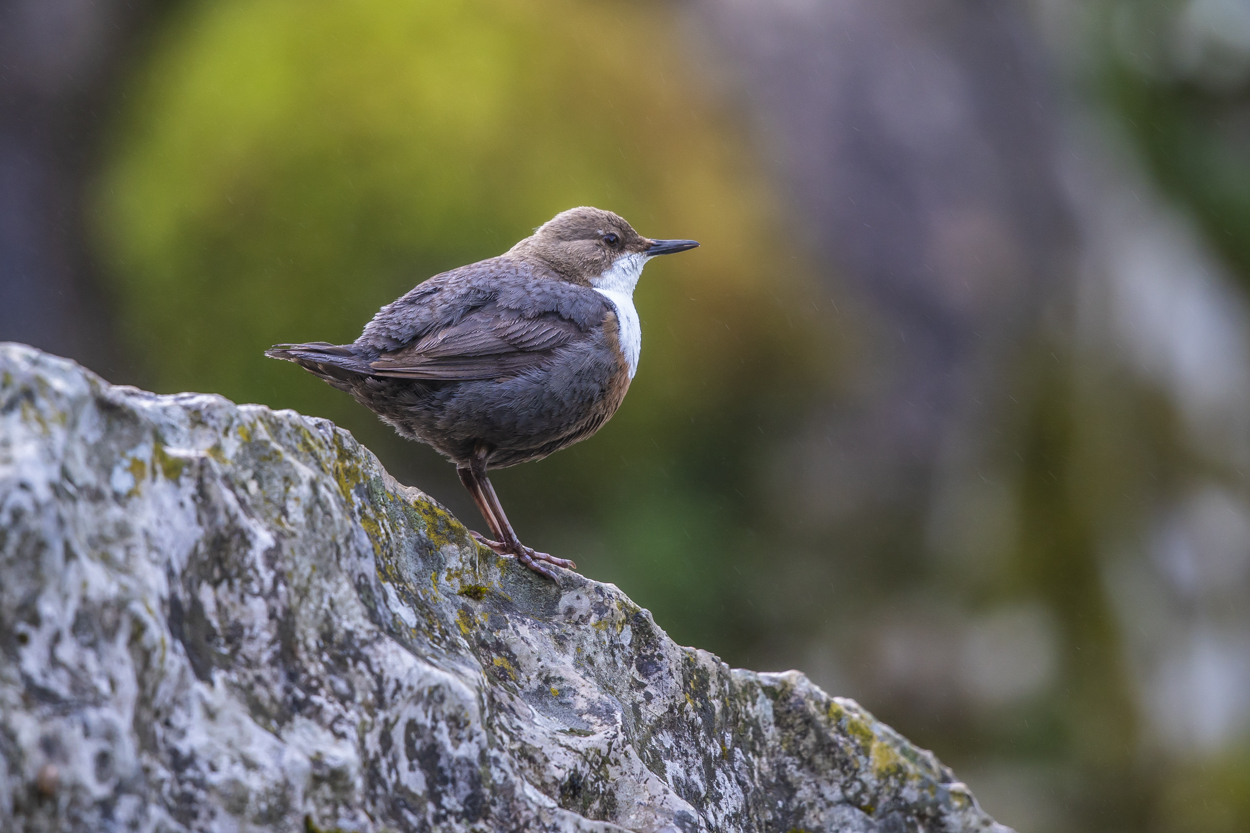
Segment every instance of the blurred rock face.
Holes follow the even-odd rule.
[[[1055,108],[1040,45],[1019,10],[997,4],[836,2],[805,4],[703,3],[699,13],[732,63],[744,100],[755,114],[761,141],[774,158],[791,214],[825,265],[826,286],[860,313],[863,351],[841,396],[815,409],[800,441],[783,453],[792,493],[787,518],[811,535],[838,542],[822,574],[841,587],[837,574],[848,569],[888,595],[902,590],[896,570],[905,565],[910,575],[945,573],[929,599],[903,617],[910,625],[882,623],[883,632],[941,634],[942,651],[960,653],[958,633],[976,629],[976,623],[939,625],[967,594],[981,592],[1002,572],[1019,531],[1018,499],[1009,482],[1020,465],[1002,454],[1027,416],[1026,402],[1035,385],[1022,365],[1043,340],[1043,313],[1068,296],[1080,250],[1060,177]],[[929,680],[909,662],[908,669],[865,669],[854,676],[879,694],[912,702],[920,690],[962,711],[980,700],[959,680]],[[1038,626],[1022,637],[1020,650],[1040,656],[1036,669],[1001,689],[1020,701],[1046,690],[1057,672],[1053,628]],[[831,617],[844,635],[865,630],[845,612]],[[811,564],[803,560],[793,571],[798,585]],[[851,645],[877,636],[835,638]],[[852,597],[843,611],[859,609]]]
[[[815,249],[861,297],[875,320],[870,330],[876,357],[860,364],[863,391],[846,410],[826,415],[837,425],[835,447],[819,451],[808,469],[811,502],[834,514],[857,482],[863,498],[926,494],[943,455],[973,452],[951,448],[987,426],[1001,404],[974,402],[988,385],[998,384],[1036,324],[1042,301],[1064,285],[1075,241],[1055,174],[1052,110],[1047,82],[1026,23],[1015,10],[991,3],[843,2],[802,4],[704,3],[702,13],[733,60],[770,152],[776,154],[791,211]]]
[[[158,0],[135,2],[64,0],[15,0],[0,5],[0,55],[4,55],[4,70],[0,74],[0,340],[17,340],[54,349],[102,368],[118,361],[110,319],[100,306],[99,274],[89,250],[81,194],[94,162],[102,109],[96,104],[114,81],[120,53],[132,44],[138,24],[162,3]]]

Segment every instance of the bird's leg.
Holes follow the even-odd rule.
[[[508,520],[497,495],[486,474],[486,460],[490,450],[482,444],[475,449],[470,468],[470,474],[480,488],[489,510],[488,524],[493,517],[492,531],[500,538],[498,542],[483,542],[497,552],[511,553],[523,564],[532,570],[554,580],[556,576],[543,562],[570,569],[576,569],[576,565],[573,561],[559,558],[535,550],[522,544]],[[503,544],[502,548],[495,548],[496,543]]]
[[[574,567],[573,562],[555,558],[522,545],[511,527],[485,474],[485,456],[489,450],[479,451],[480,466],[458,467],[457,471],[463,484],[473,497],[481,514],[498,540],[491,540],[474,531],[469,531],[474,539],[501,555],[513,555],[527,567],[547,577],[555,579],[555,575],[539,562],[546,561],[563,566]]]
[[[521,563],[533,570],[554,579],[555,575],[541,563],[545,562],[569,569],[576,569],[576,565],[573,561],[556,557],[533,549],[521,543],[506,516],[496,493],[488,478],[483,475],[481,481],[492,510],[499,522],[502,541],[508,545],[508,550],[515,555]]]
[[[490,540],[476,531],[470,530],[470,534],[474,539],[490,548],[497,553],[504,554],[509,552],[507,545],[503,543],[499,525],[491,510],[489,502],[479,482],[470,467],[457,467],[457,472],[464,486],[470,493],[480,513],[485,520],[496,540]]]

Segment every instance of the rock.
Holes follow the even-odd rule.
[[[109,384],[70,362],[16,344],[0,346],[0,816],[16,831],[410,831],[992,831],[1004,833],[931,753],[916,748],[850,700],[828,696],[797,672],[770,674],[731,669],[708,652],[678,646],[619,589],[566,571],[555,584],[473,543],[463,525],[429,497],[390,478],[370,452],[328,421],[202,395],[161,396]]]

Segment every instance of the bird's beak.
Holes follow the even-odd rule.
[[[653,240],[644,253],[648,256],[656,256],[676,253],[692,249],[699,246],[698,241],[688,240]]]

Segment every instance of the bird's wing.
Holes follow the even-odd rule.
[[[544,267],[504,256],[475,263],[435,276],[380,311],[353,346],[375,357],[369,364],[372,375],[429,380],[474,380],[511,376],[547,361],[553,351],[589,334],[608,315],[609,307],[604,298],[588,286],[577,286],[561,280]]]
[[[546,361],[555,349],[587,336],[587,331],[575,321],[553,310],[534,315],[535,310],[520,311],[509,309],[493,300],[487,304],[474,308],[452,325],[437,329],[412,343],[382,354],[369,364],[374,375],[409,379],[463,381],[512,376]]]
[[[468,313],[493,302],[506,309],[524,313],[532,318],[551,311],[575,322],[584,330],[601,323],[604,312],[604,298],[587,286],[577,286],[564,281],[547,267],[505,255],[460,267],[430,278],[379,311],[355,343],[356,347],[375,353],[394,352],[441,330],[454,326]]]

